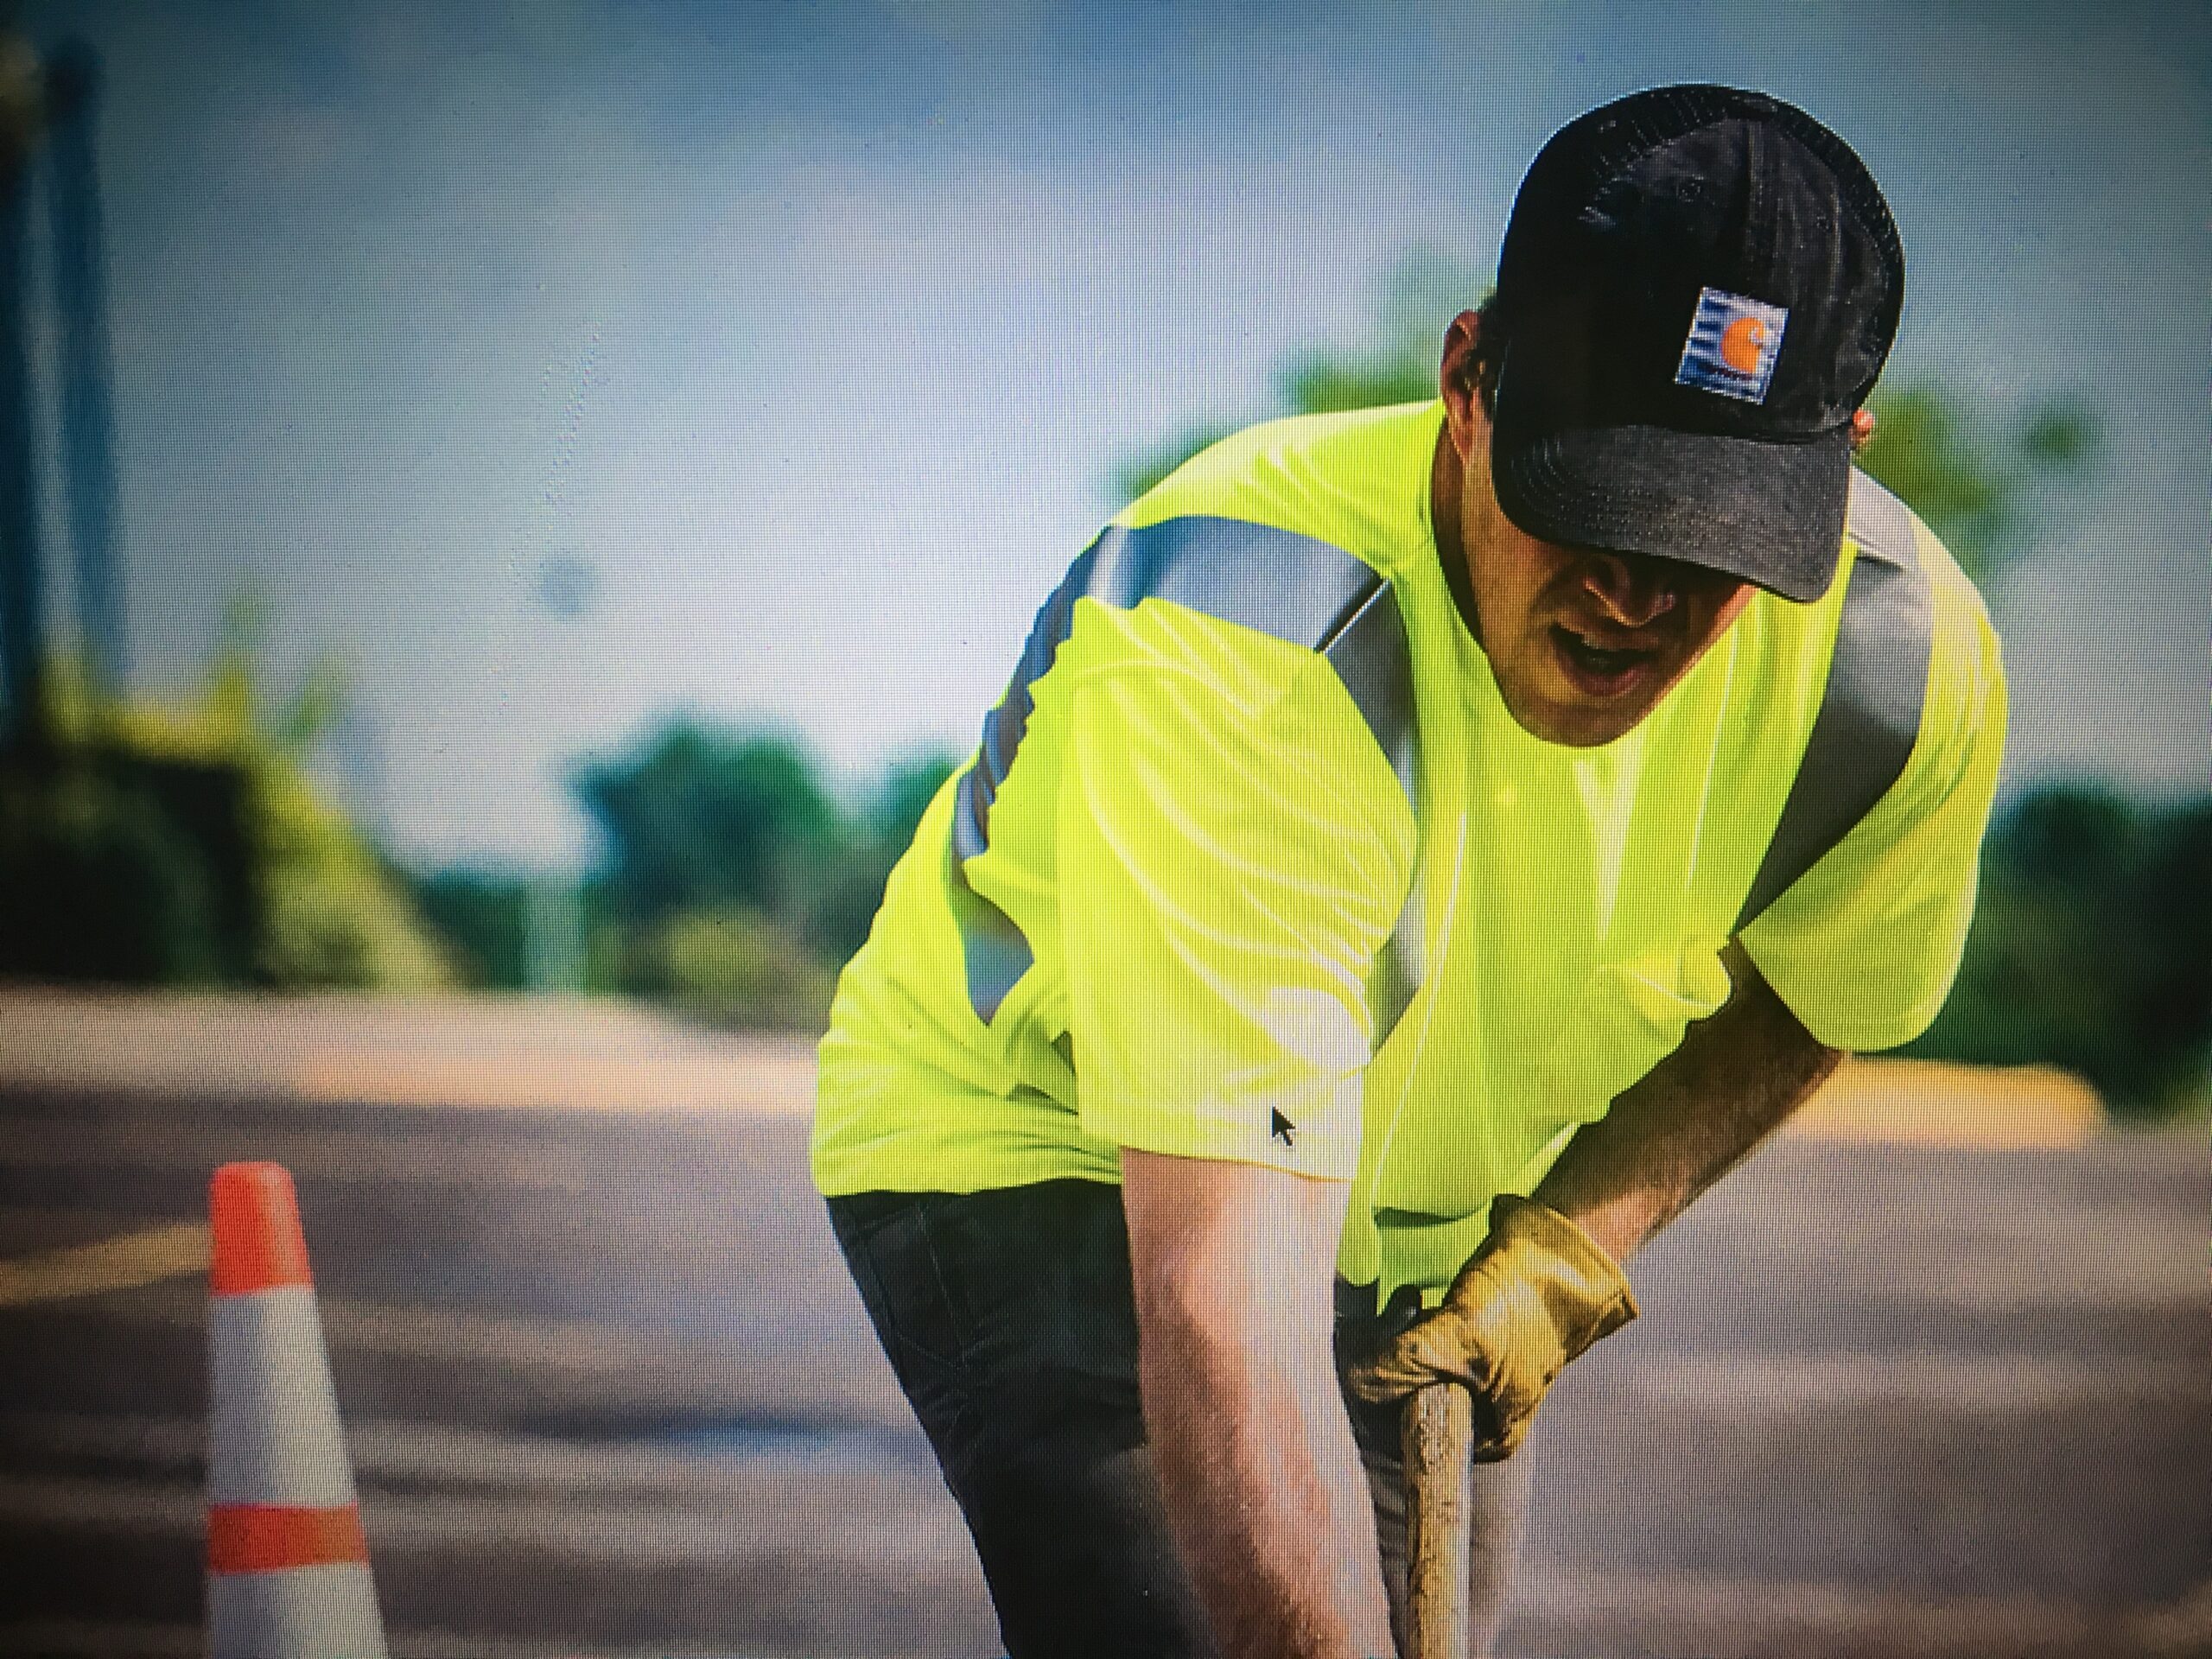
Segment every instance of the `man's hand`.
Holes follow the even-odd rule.
[[[1567,1363],[1599,1339],[1636,1317],[1637,1306],[1618,1265],[1575,1224],[1547,1206],[1509,1193],[1493,1200],[1490,1235],[1455,1280],[1441,1304],[1350,1370],[1349,1382],[1361,1397],[1380,1402],[1403,1397],[1433,1382],[1465,1383],[1475,1401],[1473,1453],[1478,1460],[1502,1460],[1520,1446],[1546,1392]]]
[[[1618,1265],[1776,1128],[1834,1069],[1841,1056],[1813,1038],[1762,977],[1739,943],[1731,942],[1720,957],[1735,986],[1730,1001],[1710,1018],[1690,1027],[1680,1048],[1615,1101],[1608,1114],[1579,1131],[1529,1200],[1503,1194],[1493,1201],[1491,1234],[1456,1279],[1443,1304],[1349,1374],[1352,1388],[1369,1399],[1389,1399],[1443,1377],[1467,1383],[1475,1396],[1478,1443],[1489,1413],[1491,1432],[1478,1456],[1502,1459],[1519,1445],[1543,1395],[1567,1362],[1637,1313]]]
[[[1147,1428],[1178,1545],[1228,1659],[1368,1659],[1393,1650],[1371,1505],[1334,1371],[1332,1274],[1348,1187],[1261,1166],[1123,1151],[1123,1187],[1140,1338],[1140,1379]]]

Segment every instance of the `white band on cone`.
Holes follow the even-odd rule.
[[[210,1659],[385,1659],[386,1649],[369,1571],[364,1565],[346,1565],[213,1576],[207,1583],[207,1650]]]
[[[337,1508],[356,1502],[313,1292],[302,1285],[213,1299],[209,1305],[212,1408],[208,1497],[210,1504],[254,1503]]]

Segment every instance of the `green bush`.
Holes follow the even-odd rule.
[[[945,754],[918,755],[889,767],[855,810],[842,810],[823,787],[810,754],[788,737],[675,717],[623,754],[586,762],[571,772],[572,787],[606,837],[607,861],[587,887],[585,983],[667,1001],[698,1017],[725,1024],[817,1025],[827,1012],[835,969],[864,941],[891,869],[954,761]],[[457,939],[491,941],[495,925],[486,893],[465,892],[456,874],[423,884],[426,900]]]
[[[1934,1027],[1907,1052],[1980,1064],[2053,1064],[2082,1073],[2120,1114],[2158,1117],[2203,1101],[2212,1048],[2212,800],[2165,808],[2141,807],[2107,791],[2061,785],[2025,795],[1996,824],[1985,850],[1979,910],[1954,994]]]
[[[111,940],[97,977],[140,983],[245,982],[282,988],[352,988],[424,992],[449,987],[454,977],[399,880],[344,816],[322,799],[300,761],[334,694],[327,671],[312,676],[288,715],[264,719],[254,697],[255,659],[250,626],[238,622],[196,705],[170,708],[143,701],[100,709],[97,721],[74,664],[57,658],[52,680],[55,775],[74,779],[49,808],[19,807],[24,836],[52,872],[48,902],[100,920]],[[166,810],[150,788],[156,776],[195,772],[237,790],[222,833]],[[225,912],[213,876],[226,836],[241,855],[251,914],[236,920]],[[225,929],[252,937],[230,950]],[[35,798],[38,787],[17,785],[10,793]]]
[[[251,784],[250,821],[261,868],[264,908],[258,968],[269,983],[290,988],[348,988],[419,992],[447,988],[454,977],[403,889],[343,816],[321,800],[302,772],[270,750],[245,753]]]
[[[126,983],[207,984],[220,979],[223,957],[204,861],[149,797],[79,760],[41,774],[13,770],[0,777],[0,973],[34,979]]]
[[[804,748],[782,735],[734,731],[678,717],[628,754],[586,763],[571,774],[572,788],[605,835],[613,853],[604,878],[615,912],[633,925],[648,926],[681,912],[708,909],[759,912],[794,925],[804,913],[805,893],[837,833],[836,815]]]
[[[648,928],[633,946],[632,988],[707,1023],[726,1027],[822,1029],[835,986],[831,972],[789,933],[749,910],[726,908],[677,912]]]
[[[440,871],[410,881],[414,900],[426,921],[443,943],[457,980],[474,988],[521,989],[527,984],[527,893],[521,880],[456,868]]]
[[[855,820],[843,826],[832,851],[822,860],[807,906],[802,936],[808,945],[829,961],[843,963],[864,944],[882,899],[890,872],[911,843],[921,817],[957,762],[950,755],[931,752],[895,763],[882,775]]]

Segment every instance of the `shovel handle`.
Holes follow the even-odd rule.
[[[1402,1411],[1402,1448],[1406,1483],[1408,1659],[1469,1659],[1470,1518],[1468,1478],[1471,1431],[1471,1397],[1459,1383],[1442,1382],[1422,1387],[1408,1399]]]

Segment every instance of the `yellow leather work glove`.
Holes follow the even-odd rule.
[[[1354,1393],[1377,1403],[1399,1399],[1439,1380],[1467,1385],[1474,1400],[1474,1456],[1490,1462],[1509,1457],[1524,1440],[1540,1402],[1565,1365],[1599,1339],[1637,1317],[1637,1306],[1621,1268],[1581,1228],[1549,1207],[1517,1195],[1502,1194],[1493,1200],[1490,1235],[1454,1280],[1442,1303],[1347,1371]]]

